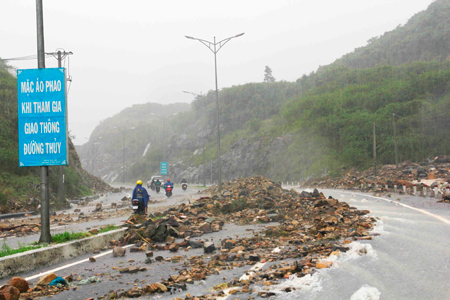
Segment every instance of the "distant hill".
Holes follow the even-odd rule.
[[[450,153],[450,144],[446,143],[450,121],[450,62],[446,60],[450,52],[450,0],[439,0],[432,3],[428,9],[413,16],[405,25],[370,40],[368,44],[307,75],[303,75],[295,82],[251,83],[225,88],[219,91],[222,176],[224,180],[260,174],[279,181],[294,181],[320,174],[336,175],[350,167],[366,168],[373,163],[373,125],[376,130],[378,164],[394,164],[393,114],[395,114],[399,159],[420,162],[431,156]],[[168,161],[170,177],[176,181],[186,178],[191,182],[202,182],[205,175],[207,183],[217,181],[217,111],[214,92],[210,91],[202,97],[197,97],[190,108],[167,121],[163,137],[156,121],[143,122],[139,106],[130,108],[105,121],[96,128],[87,145],[79,150],[85,168],[95,165],[93,169],[107,181],[147,179],[159,171],[159,161]],[[129,130],[133,126],[143,126],[138,131],[130,130],[123,136],[114,126]],[[121,172],[123,158],[125,170]],[[153,110],[154,104],[148,104]]]
[[[450,56],[450,0],[436,0],[424,11],[418,13],[408,20],[406,24],[386,33],[380,36],[370,39],[367,45],[356,49],[352,52],[345,55],[334,63],[332,65],[338,64],[360,69],[373,67],[383,65],[398,65],[420,61],[444,61]]]
[[[162,156],[159,141],[164,140],[163,132],[167,135],[171,135],[174,129],[171,125],[176,113],[178,118],[182,113],[190,110],[191,106],[187,103],[179,103],[164,105],[152,103],[134,105],[109,118],[102,121],[93,131],[87,143],[76,147],[78,153],[79,153],[83,167],[91,173],[109,182],[121,182],[124,178],[125,182],[129,182],[131,173],[128,169],[137,160],[145,154],[154,155],[154,147],[159,147],[158,155]],[[150,170],[152,165],[154,167],[160,163],[153,160],[152,164],[146,163],[140,165],[137,172],[141,174],[151,174]],[[125,164],[125,172],[122,173],[122,165]]]

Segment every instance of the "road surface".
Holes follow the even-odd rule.
[[[360,193],[336,190],[323,190],[324,194],[336,198],[360,209],[370,210],[372,216],[377,218],[378,222],[373,232],[376,236],[370,241],[355,241],[350,244],[350,251],[341,256],[335,258],[333,267],[320,270],[312,276],[285,280],[282,284],[269,287],[276,295],[270,299],[348,299],[352,300],[383,299],[450,299],[450,208],[450,204],[438,203],[433,199],[405,196],[379,197]],[[36,270],[22,275],[34,284],[42,272],[52,272],[56,267],[61,268],[54,272],[61,277],[72,273],[81,275],[83,279],[96,274],[102,279],[100,283],[82,286],[77,289],[55,295],[51,299],[83,299],[105,295],[109,290],[130,289],[135,284],[141,286],[165,279],[182,268],[182,263],[162,262],[155,262],[149,265],[145,264],[145,255],[141,253],[127,253],[125,257],[115,258],[109,254],[99,257],[95,263],[81,262],[93,254],[86,255],[61,264]],[[203,282],[188,285],[188,290],[173,294],[144,295],[144,299],[171,299],[185,296],[188,292],[192,295],[212,294],[211,286],[240,277],[252,266],[246,266],[236,269],[224,271],[217,275],[211,275]],[[206,235],[201,238],[217,242],[226,237],[251,235],[255,232],[264,229],[262,225],[241,226],[226,225],[223,231]],[[193,249],[186,252],[181,250],[174,254],[167,251],[155,252],[155,256],[160,255],[167,259],[174,255],[188,256],[204,254],[201,249]],[[121,274],[112,267],[132,266],[148,266],[148,271],[135,274]],[[247,299],[251,296],[258,298],[256,294],[234,294],[227,299]],[[289,293],[281,292],[282,287],[294,287],[296,291]],[[269,268],[272,263],[261,264],[263,269]],[[256,291],[265,287],[254,286]]]

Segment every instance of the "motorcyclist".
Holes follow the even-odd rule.
[[[185,178],[183,178],[181,182],[182,184],[185,183],[187,184],[187,182]]]
[[[154,184],[155,184],[155,188],[160,188],[161,186],[161,181],[160,183],[159,179],[157,179]]]
[[[167,179],[167,181],[164,185],[163,188],[165,189],[169,186],[171,186],[173,189],[173,183],[169,180],[171,179]]]
[[[147,214],[147,205],[150,197],[147,191],[143,186],[142,188],[142,182],[143,181],[139,180],[136,182],[136,186],[133,191],[132,196],[132,200],[134,199],[138,199],[141,203],[144,211],[139,212]]]

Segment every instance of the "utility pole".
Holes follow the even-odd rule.
[[[395,156],[395,160],[396,168],[398,171],[398,151],[397,144],[396,131],[395,114],[394,112],[393,115],[393,122],[394,138],[394,144]]]
[[[64,198],[64,166],[60,165],[58,169],[59,169],[58,180],[58,201],[63,204]],[[71,55],[74,53],[70,52],[66,52],[64,49],[62,53],[59,49],[57,52],[47,53],[46,54],[52,55],[57,58],[58,62],[58,68],[62,68],[62,61],[67,55]]]
[[[189,36],[184,36],[189,39],[197,40],[206,46],[209,50],[213,52],[214,56],[215,72],[215,85],[216,89],[215,93],[216,95],[217,117],[217,126],[218,148],[218,188],[220,192],[222,189],[222,185],[221,162],[220,138],[220,120],[219,97],[218,89],[217,70],[217,60],[216,56],[219,50],[228,42],[232,39],[244,35],[244,33],[241,33],[234,36],[226,38],[216,43],[216,39],[214,36],[214,42],[210,42],[205,40],[196,38]]]
[[[40,166],[40,178],[41,200],[41,235],[38,243],[51,243],[52,239],[50,231],[49,195],[48,172],[48,166]],[[37,45],[38,67],[40,69],[45,69],[45,59],[43,21],[43,7],[42,0],[36,0],[36,10],[37,32]]]
[[[373,160],[374,176],[378,175],[377,174],[376,165],[376,133],[376,127],[374,122],[373,125]]]

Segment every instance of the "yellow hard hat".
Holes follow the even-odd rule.
[[[144,183],[140,180],[139,180],[135,183],[138,185],[142,185]]]

